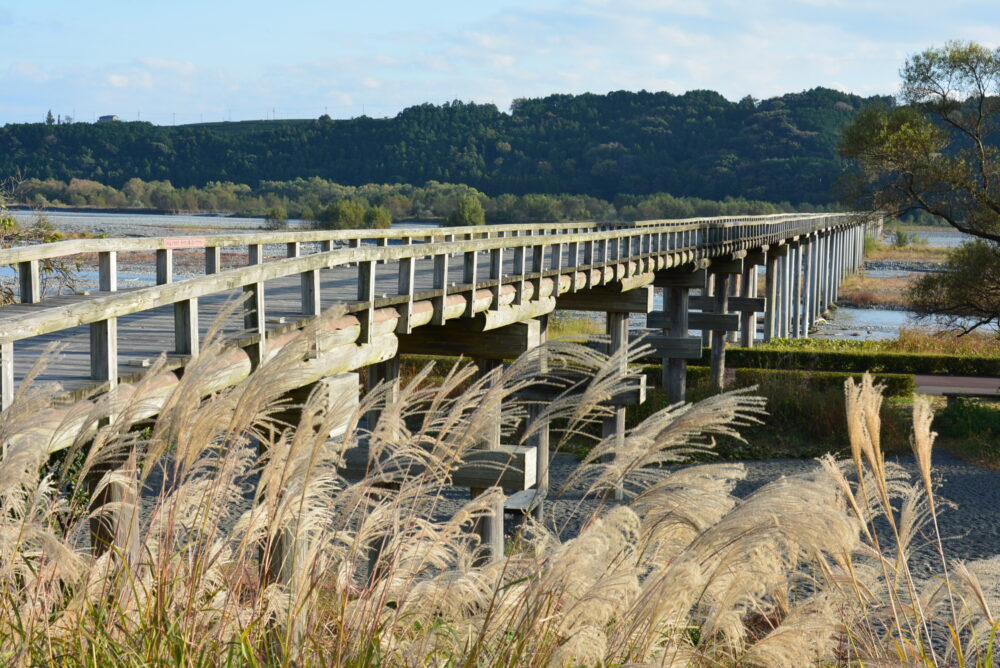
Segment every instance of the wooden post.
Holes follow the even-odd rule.
[[[503,284],[503,248],[495,248],[490,251],[490,271],[489,276],[490,280],[495,282],[490,288],[492,295],[492,300],[489,308],[492,312],[499,310],[501,300]]]
[[[400,315],[396,329],[396,334],[410,334],[412,330],[411,318],[413,309],[415,285],[415,258],[400,258],[398,269],[398,283],[397,290],[399,294],[406,296],[406,301],[396,306]]]
[[[629,314],[624,312],[608,311],[606,315],[606,329],[609,340],[609,354],[613,355],[623,350],[627,350],[628,344],[628,320]],[[602,433],[603,438],[615,437],[616,442],[616,451],[621,450],[624,445],[626,406],[615,406],[613,415],[603,418]],[[620,484],[614,491],[613,496],[618,501],[624,498],[624,489]],[[626,361],[626,355],[622,354],[619,370],[622,375],[627,374]]]
[[[802,320],[801,311],[802,251],[802,245],[798,242],[794,242],[791,248],[791,303],[791,328],[790,335],[795,338],[801,337],[801,324]]]
[[[803,294],[802,317],[801,335],[804,339],[809,337],[811,328],[814,321],[812,315],[814,300],[812,295],[814,282],[813,274],[814,262],[813,253],[814,249],[814,245],[808,237],[804,245],[803,270]]]
[[[173,253],[172,249],[158,249],[156,252],[156,285],[162,285],[167,284],[172,282],[173,272]]]
[[[434,256],[433,279],[433,288],[441,290],[441,295],[434,299],[434,311],[432,324],[437,325],[441,325],[445,324],[445,310],[447,302],[448,288],[448,268],[450,255],[447,252]]]
[[[104,251],[98,253],[99,291],[112,292],[117,291],[117,251]]]
[[[765,296],[766,300],[764,322],[764,341],[768,342],[774,339],[776,335],[776,321],[778,301],[778,286],[777,267],[779,258],[775,251],[772,249],[767,252],[765,267]]]
[[[198,298],[194,298],[174,303],[175,353],[184,354],[196,357],[199,353],[200,340],[199,335]]]
[[[536,448],[537,475],[536,488],[537,494],[532,512],[534,519],[541,522],[544,518],[544,503],[549,487],[550,445],[550,439],[549,422],[539,422],[539,426],[527,444]],[[533,423],[541,420],[540,414],[544,412],[544,407],[536,402],[527,407],[528,419]],[[540,324],[539,331],[539,343],[543,344],[547,341],[548,321],[548,315],[537,318]],[[548,373],[547,357],[543,354],[539,356],[539,374]]]
[[[672,327],[666,332],[674,337],[686,337],[688,333],[688,315],[689,287],[672,287],[665,289],[669,292],[668,309],[671,316]],[[686,400],[686,381],[687,359],[669,358],[666,362],[664,384],[667,390],[670,403],[682,402]]]
[[[705,303],[707,303],[707,299],[715,295],[716,285],[715,281],[716,275],[710,272],[705,272],[705,284],[701,295],[706,298]],[[703,348],[711,345],[711,334],[710,330],[704,330],[701,332]]]
[[[109,388],[117,386],[117,368],[118,364],[117,355],[117,318],[111,318],[90,324],[90,357],[91,379],[108,382]]]
[[[376,274],[375,261],[369,260],[358,262],[358,277],[357,300],[369,303],[367,308],[356,315],[360,321],[361,329],[357,344],[367,344],[371,343],[374,324],[375,304],[374,306]]]
[[[471,286],[468,292],[464,317],[470,318],[475,315],[475,301],[476,285],[478,281],[478,259],[476,251],[465,251],[464,258],[463,283]]]
[[[711,389],[716,392],[721,392],[724,387],[726,336],[725,330],[714,330],[712,334],[710,372]],[[728,312],[729,285],[730,275],[726,273],[715,274],[715,313],[724,314]]]
[[[205,251],[205,271],[206,275],[209,275],[217,273],[221,270],[221,248],[216,246],[206,246]]]
[[[321,285],[320,280],[321,276],[319,270],[308,270],[300,273],[300,297],[302,314],[307,316],[318,315],[322,312],[321,297]]]
[[[756,330],[756,312],[750,311],[741,311],[741,318],[740,345],[744,347],[751,347],[755,344]],[[743,273],[741,277],[741,287],[740,296],[744,297],[757,298],[757,266],[749,262],[745,264]]]
[[[479,565],[502,560],[504,553],[503,514],[503,500],[494,505],[490,516],[478,518],[473,529],[485,551],[479,561]],[[494,359],[477,358],[475,362],[477,367],[477,378],[486,379],[488,387],[498,382],[502,373],[503,361]],[[491,418],[493,422],[489,427],[487,440],[482,444],[485,449],[495,450],[500,448],[501,432],[501,413],[499,405]],[[473,499],[485,491],[481,488],[471,488],[470,492]]]
[[[38,303],[42,301],[40,277],[40,269],[38,260],[26,260],[18,263],[19,293],[19,299],[21,304],[27,304]]]

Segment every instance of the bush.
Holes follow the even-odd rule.
[[[732,348],[727,350],[726,360],[729,366],[768,369],[823,371],[837,371],[859,374],[867,371],[878,374],[923,374],[985,376],[1000,376],[1000,357],[986,357],[937,354],[842,351],[776,350],[752,348]],[[710,359],[710,351],[706,348],[702,359],[706,362]]]
[[[935,416],[934,427],[948,441],[948,445],[962,454],[970,455],[974,458],[995,458],[1000,456],[1000,404],[987,402],[973,398],[958,398]]]

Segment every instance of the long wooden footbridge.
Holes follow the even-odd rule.
[[[0,265],[16,266],[18,303],[0,307],[0,408],[10,407],[34,363],[54,341],[62,347],[31,383],[50,390],[53,407],[36,421],[32,437],[45,439],[50,452],[67,446],[76,435],[65,423],[69,408],[116,386],[121,393],[145,373],[150,361],[165,353],[168,360],[159,377],[163,404],[186,364],[197,355],[211,323],[234,298],[245,298],[241,311],[222,322],[229,346],[219,360],[218,388],[238,383],[328,309],[339,309],[340,317],[324,319],[307,372],[294,383],[335,382],[358,385],[356,370],[369,366],[369,382],[398,380],[400,353],[466,355],[486,370],[539,344],[546,336],[547,316],[557,310],[604,312],[612,351],[629,344],[628,316],[643,313],[657,334],[647,339],[663,363],[663,383],[673,400],[684,399],[687,360],[702,357],[702,343],[711,342],[713,383],[723,386],[726,340],[752,345],[761,325],[764,338],[805,336],[835,298],[841,278],[861,265],[866,228],[881,221],[853,214],[789,214],[785,215],[650,221],[452,228],[286,232],[193,236],[74,240],[0,250]],[[69,258],[97,272],[98,291],[48,296],[42,292],[45,263]],[[499,482],[511,490],[547,488],[547,442],[543,438],[528,452],[497,449],[519,459],[521,475]],[[147,260],[155,285],[118,289],[118,262],[124,258],[132,266]],[[204,267],[204,274],[175,281],[173,263],[184,260]],[[482,529],[483,539],[499,550],[497,525]],[[605,424],[608,431],[623,428],[624,406]],[[663,309],[654,309],[654,294],[663,289]],[[764,266],[763,294],[758,293],[759,266]]]

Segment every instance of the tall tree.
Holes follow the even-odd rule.
[[[485,213],[479,198],[473,195],[466,195],[461,198],[455,210],[450,214],[445,222],[446,225],[455,227],[462,226],[468,226],[485,225]]]
[[[55,117],[54,117],[52,112],[50,108],[47,113],[46,117],[45,122],[48,125],[52,125],[56,123]]]
[[[872,207],[895,214],[918,209],[940,217],[959,230],[991,241],[1000,241],[1000,163],[996,143],[1000,123],[1000,49],[990,50],[976,43],[952,41],[941,48],[931,48],[908,59],[901,70],[903,106],[889,107],[869,106],[858,113],[844,132],[840,152],[858,167],[853,194]]]
[[[854,201],[889,214],[920,210],[940,217],[959,230],[983,240],[952,252],[941,275],[929,275],[917,281],[910,290],[911,306],[923,316],[934,316],[967,332],[987,324],[1000,325],[1000,165],[997,143],[1000,126],[1000,49],[992,50],[972,42],[952,41],[939,48],[931,48],[909,58],[901,70],[901,106],[871,107],[862,110],[845,130],[839,150],[858,167],[849,191]]]

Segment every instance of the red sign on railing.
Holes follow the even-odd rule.
[[[205,237],[176,237],[174,238],[164,238],[164,249],[205,248]]]

